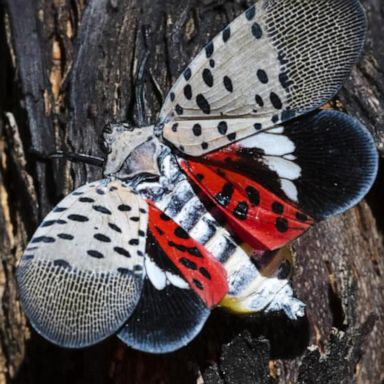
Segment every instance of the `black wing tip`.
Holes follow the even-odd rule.
[[[169,284],[164,290],[159,291],[154,288],[151,283],[147,280],[143,291],[144,293],[135,311],[126,324],[117,334],[118,338],[131,348],[147,353],[156,354],[164,354],[171,353],[188,345],[201,331],[211,312],[194,292],[188,289],[179,289]]]
[[[295,144],[295,153],[302,170],[301,178],[297,182],[299,193],[299,203],[302,209],[318,221],[340,214],[359,203],[369,191],[374,183],[378,172],[379,158],[374,139],[368,130],[359,120],[341,112],[330,110],[321,110],[289,123],[286,127],[287,134]]]
[[[320,118],[333,119],[350,128],[356,136],[356,138],[360,143],[360,150],[365,160],[363,165],[360,179],[356,181],[358,187],[354,195],[347,199],[344,204],[330,211],[324,211],[320,218],[321,219],[325,219],[333,216],[338,215],[355,206],[367,195],[376,180],[379,169],[379,156],[375,142],[369,130],[357,119],[347,114],[335,111],[321,111],[319,114]]]
[[[149,336],[146,338],[139,336],[133,332],[128,331],[127,327],[123,327],[117,334],[117,337],[128,346],[139,351],[152,354],[169,354],[187,346],[201,331],[210,314],[210,310],[206,309],[201,311],[202,312],[195,317],[197,324],[193,327],[191,327],[187,333],[178,339],[171,340],[159,337],[155,340]],[[181,318],[180,321],[184,321]],[[168,331],[171,333],[171,329]]]

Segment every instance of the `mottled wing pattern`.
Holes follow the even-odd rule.
[[[226,272],[224,268],[209,252],[205,247],[195,240],[180,226],[168,216],[157,208],[154,204],[149,202],[149,230],[155,238],[159,245],[179,271],[190,286],[209,308],[213,307],[219,303],[228,291],[228,287],[226,279]]]
[[[160,114],[160,120],[164,125],[163,137],[187,155],[198,156],[224,146],[262,130],[282,123],[317,108],[333,97],[349,74],[363,47],[366,27],[364,12],[358,0],[261,0],[235,20],[220,34],[209,43],[187,68],[170,91]]]
[[[32,324],[37,331],[52,342],[67,347],[82,347],[95,343],[117,331],[129,317],[137,304],[142,290],[145,243],[148,217],[147,204],[144,200],[125,187],[118,181],[101,180],[81,187],[67,196],[48,215],[37,230],[30,242],[20,262],[17,272],[17,279],[22,305]]]

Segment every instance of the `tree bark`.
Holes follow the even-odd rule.
[[[135,80],[138,66],[145,54],[145,39],[150,52],[149,75],[145,84],[148,119],[154,123],[165,95],[182,70],[206,43],[227,24],[251,4],[252,0],[88,0],[8,0],[0,4],[0,257],[0,383],[42,384],[47,383],[223,383],[361,383],[378,384],[384,381],[384,296],[382,292],[384,268],[383,248],[384,208],[382,197],[383,172],[366,201],[340,216],[316,226],[291,246],[295,260],[293,282],[297,296],[307,304],[307,315],[302,321],[289,321],[283,316],[257,316],[241,318],[218,311],[214,312],[200,335],[186,348],[166,356],[154,356],[131,350],[113,337],[97,346],[77,351],[61,349],[46,342],[29,327],[18,303],[14,273],[24,248],[40,220],[64,195],[80,184],[103,177],[100,169],[82,164],[42,161],[34,152],[48,154],[57,149],[102,156],[97,142],[104,124],[113,120],[136,119]],[[382,37],[384,6],[379,0],[364,0],[369,22],[368,42],[364,55],[340,95],[340,99],[348,112],[364,121],[374,135],[380,150],[384,154],[384,43]]]

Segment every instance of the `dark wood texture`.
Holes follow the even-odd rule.
[[[367,200],[345,214],[319,225],[292,245],[295,262],[293,283],[298,297],[307,304],[307,317],[294,323],[281,316],[238,318],[216,310],[197,339],[181,351],[165,356],[151,356],[131,350],[112,338],[94,347],[78,351],[63,350],[48,343],[29,328],[18,303],[14,277],[15,267],[27,242],[39,221],[66,193],[87,181],[102,178],[101,170],[95,167],[58,161],[42,161],[33,151],[46,154],[58,149],[102,156],[97,140],[105,123],[113,120],[136,119],[135,80],[138,66],[145,54],[145,39],[150,52],[149,73],[145,87],[148,119],[154,122],[166,93],[179,74],[203,45],[253,1],[247,0],[90,0],[3,0],[0,4],[0,298],[0,384],[91,383],[145,384],[160,383],[240,383],[340,383],[379,384],[384,382],[384,298],[383,289],[384,257],[382,236],[384,228],[383,172]],[[384,5],[380,0],[363,0],[369,19],[368,43],[364,55],[339,96],[348,112],[362,119],[374,134],[379,148],[384,153],[384,45],[383,41]]]

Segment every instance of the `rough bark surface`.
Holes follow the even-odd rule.
[[[259,316],[239,318],[217,311],[210,318],[201,335],[187,347],[175,353],[163,356],[153,356],[134,351],[112,338],[94,347],[79,351],[63,350],[48,343],[30,329],[18,303],[14,277],[15,267],[27,242],[39,221],[66,193],[85,182],[101,178],[101,169],[81,164],[41,161],[33,152],[50,153],[54,148],[102,156],[98,143],[98,137],[104,124],[113,120],[136,119],[135,80],[138,65],[145,55],[145,39],[150,52],[149,73],[145,86],[148,120],[154,122],[165,94],[182,70],[205,43],[251,4],[251,0],[108,0],[3,0],[0,4],[0,366],[0,383],[42,384],[47,383],[208,383],[242,384],[255,383],[358,383],[379,384],[384,382],[384,302],[383,287],[384,259],[382,234],[384,229],[383,172],[365,202],[341,216],[319,225],[293,244],[295,263],[293,282],[297,296],[307,304],[307,317],[294,323],[281,316]],[[369,20],[368,44],[365,53],[340,96],[348,112],[361,118],[375,136],[379,149],[384,153],[384,45],[383,39],[384,5],[380,0],[363,0]]]

